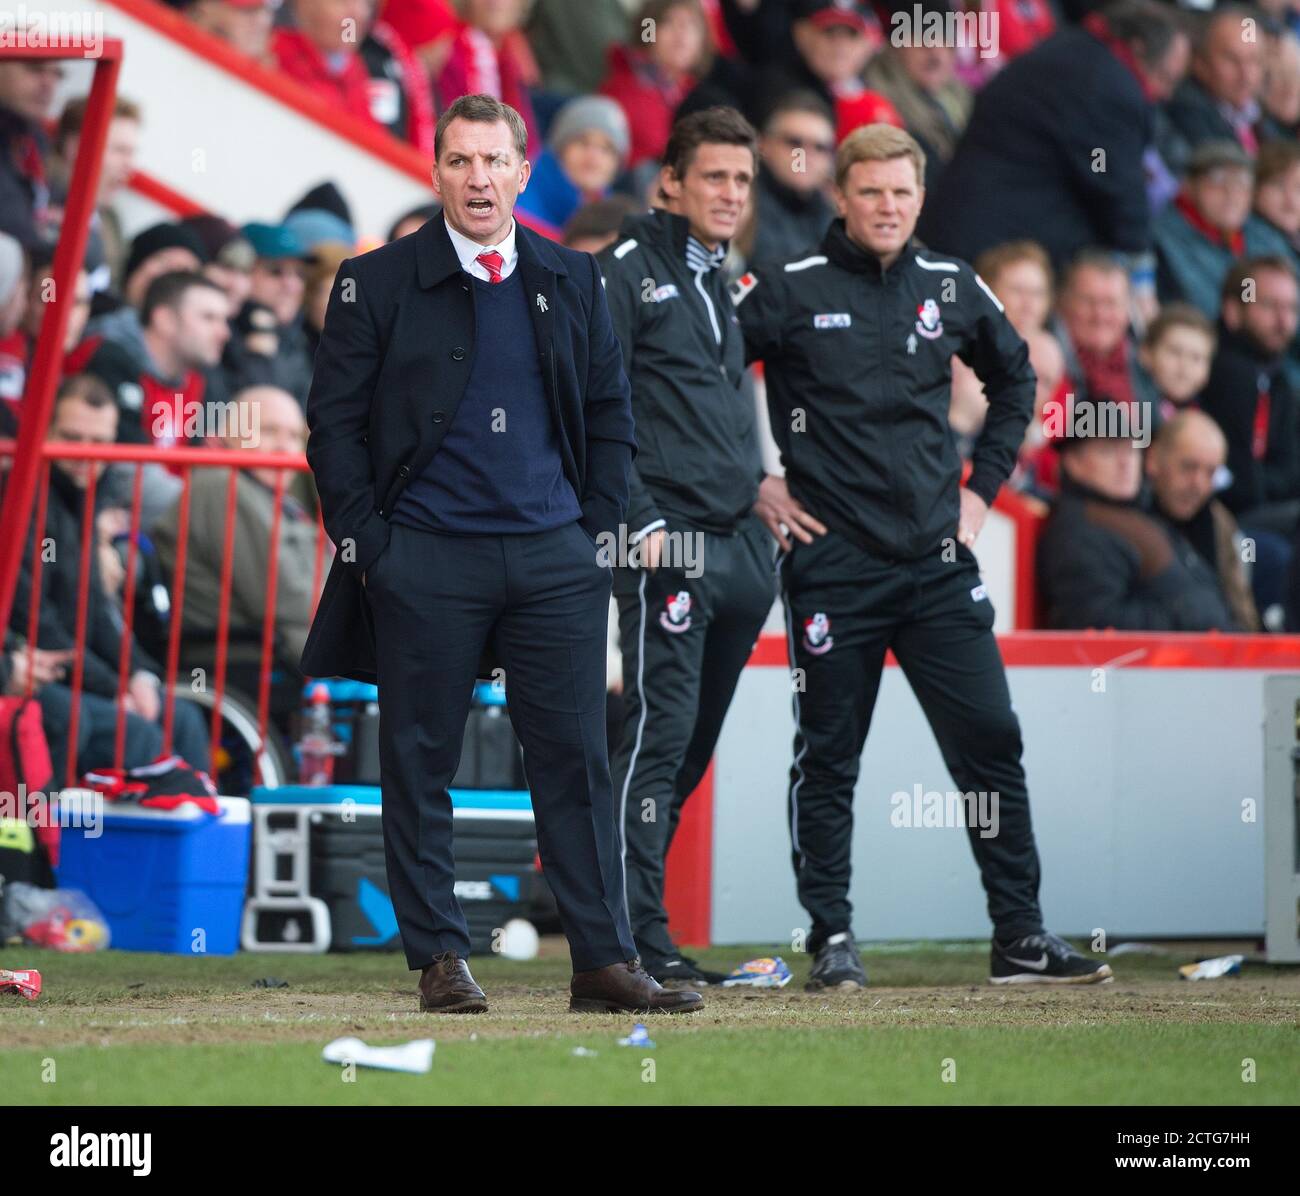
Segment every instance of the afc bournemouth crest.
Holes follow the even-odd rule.
[[[818,612],[804,621],[804,646],[808,652],[817,655],[825,654],[833,647],[833,638],[830,634],[830,621],[826,613]]]
[[[915,327],[918,334],[925,338],[933,340],[943,336],[943,328],[940,308],[936,301],[928,297],[922,304],[918,305],[918,317]]]
[[[659,620],[664,629],[674,634],[686,632],[691,626],[690,614],[692,601],[688,591],[683,590],[667,597],[665,609],[660,613]]]

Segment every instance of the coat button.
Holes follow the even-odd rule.
[[[453,360],[460,361],[464,359],[466,355],[465,349],[461,347],[457,347],[452,350],[451,355]]]
[[[410,467],[407,465],[402,465],[399,470],[400,475],[404,477],[410,475]]]
[[[445,418],[445,412],[438,410],[440,411],[433,411],[432,418],[433,423],[438,424],[442,423]]]

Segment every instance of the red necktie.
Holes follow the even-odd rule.
[[[498,252],[494,250],[479,255],[476,259],[489,273],[489,282],[494,285],[502,282],[501,269],[504,263],[504,257]]]
[[[1261,461],[1267,458],[1270,420],[1271,416],[1271,398],[1266,379],[1261,379],[1260,389],[1258,390],[1252,430],[1252,455],[1255,460]]]

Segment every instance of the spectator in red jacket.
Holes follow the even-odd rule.
[[[446,64],[437,79],[436,92],[440,110],[445,110],[455,99],[468,94],[488,94],[514,108],[523,117],[528,133],[529,159],[533,160],[541,150],[542,144],[529,89],[537,80],[536,65],[521,28],[524,14],[523,0],[463,0],[462,11],[464,20],[454,38]]]
[[[373,22],[373,0],[292,0],[297,28],[280,27],[272,33],[271,47],[278,69],[306,86],[331,105],[407,141],[425,153],[432,154],[433,116],[425,75],[399,37],[382,22]]]
[[[635,15],[628,44],[611,47],[607,76],[599,91],[619,102],[627,116],[631,132],[631,148],[629,164],[633,168],[646,161],[658,161],[666,146],[677,107],[706,71],[712,52],[707,20],[698,0],[646,0]]]

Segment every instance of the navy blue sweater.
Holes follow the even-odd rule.
[[[470,379],[445,439],[424,470],[401,492],[391,520],[428,531],[456,534],[497,534],[536,532],[560,527],[581,518],[581,509],[572,487],[564,475],[557,432],[546,396],[531,318],[519,269],[497,286],[474,277],[476,341]]]

